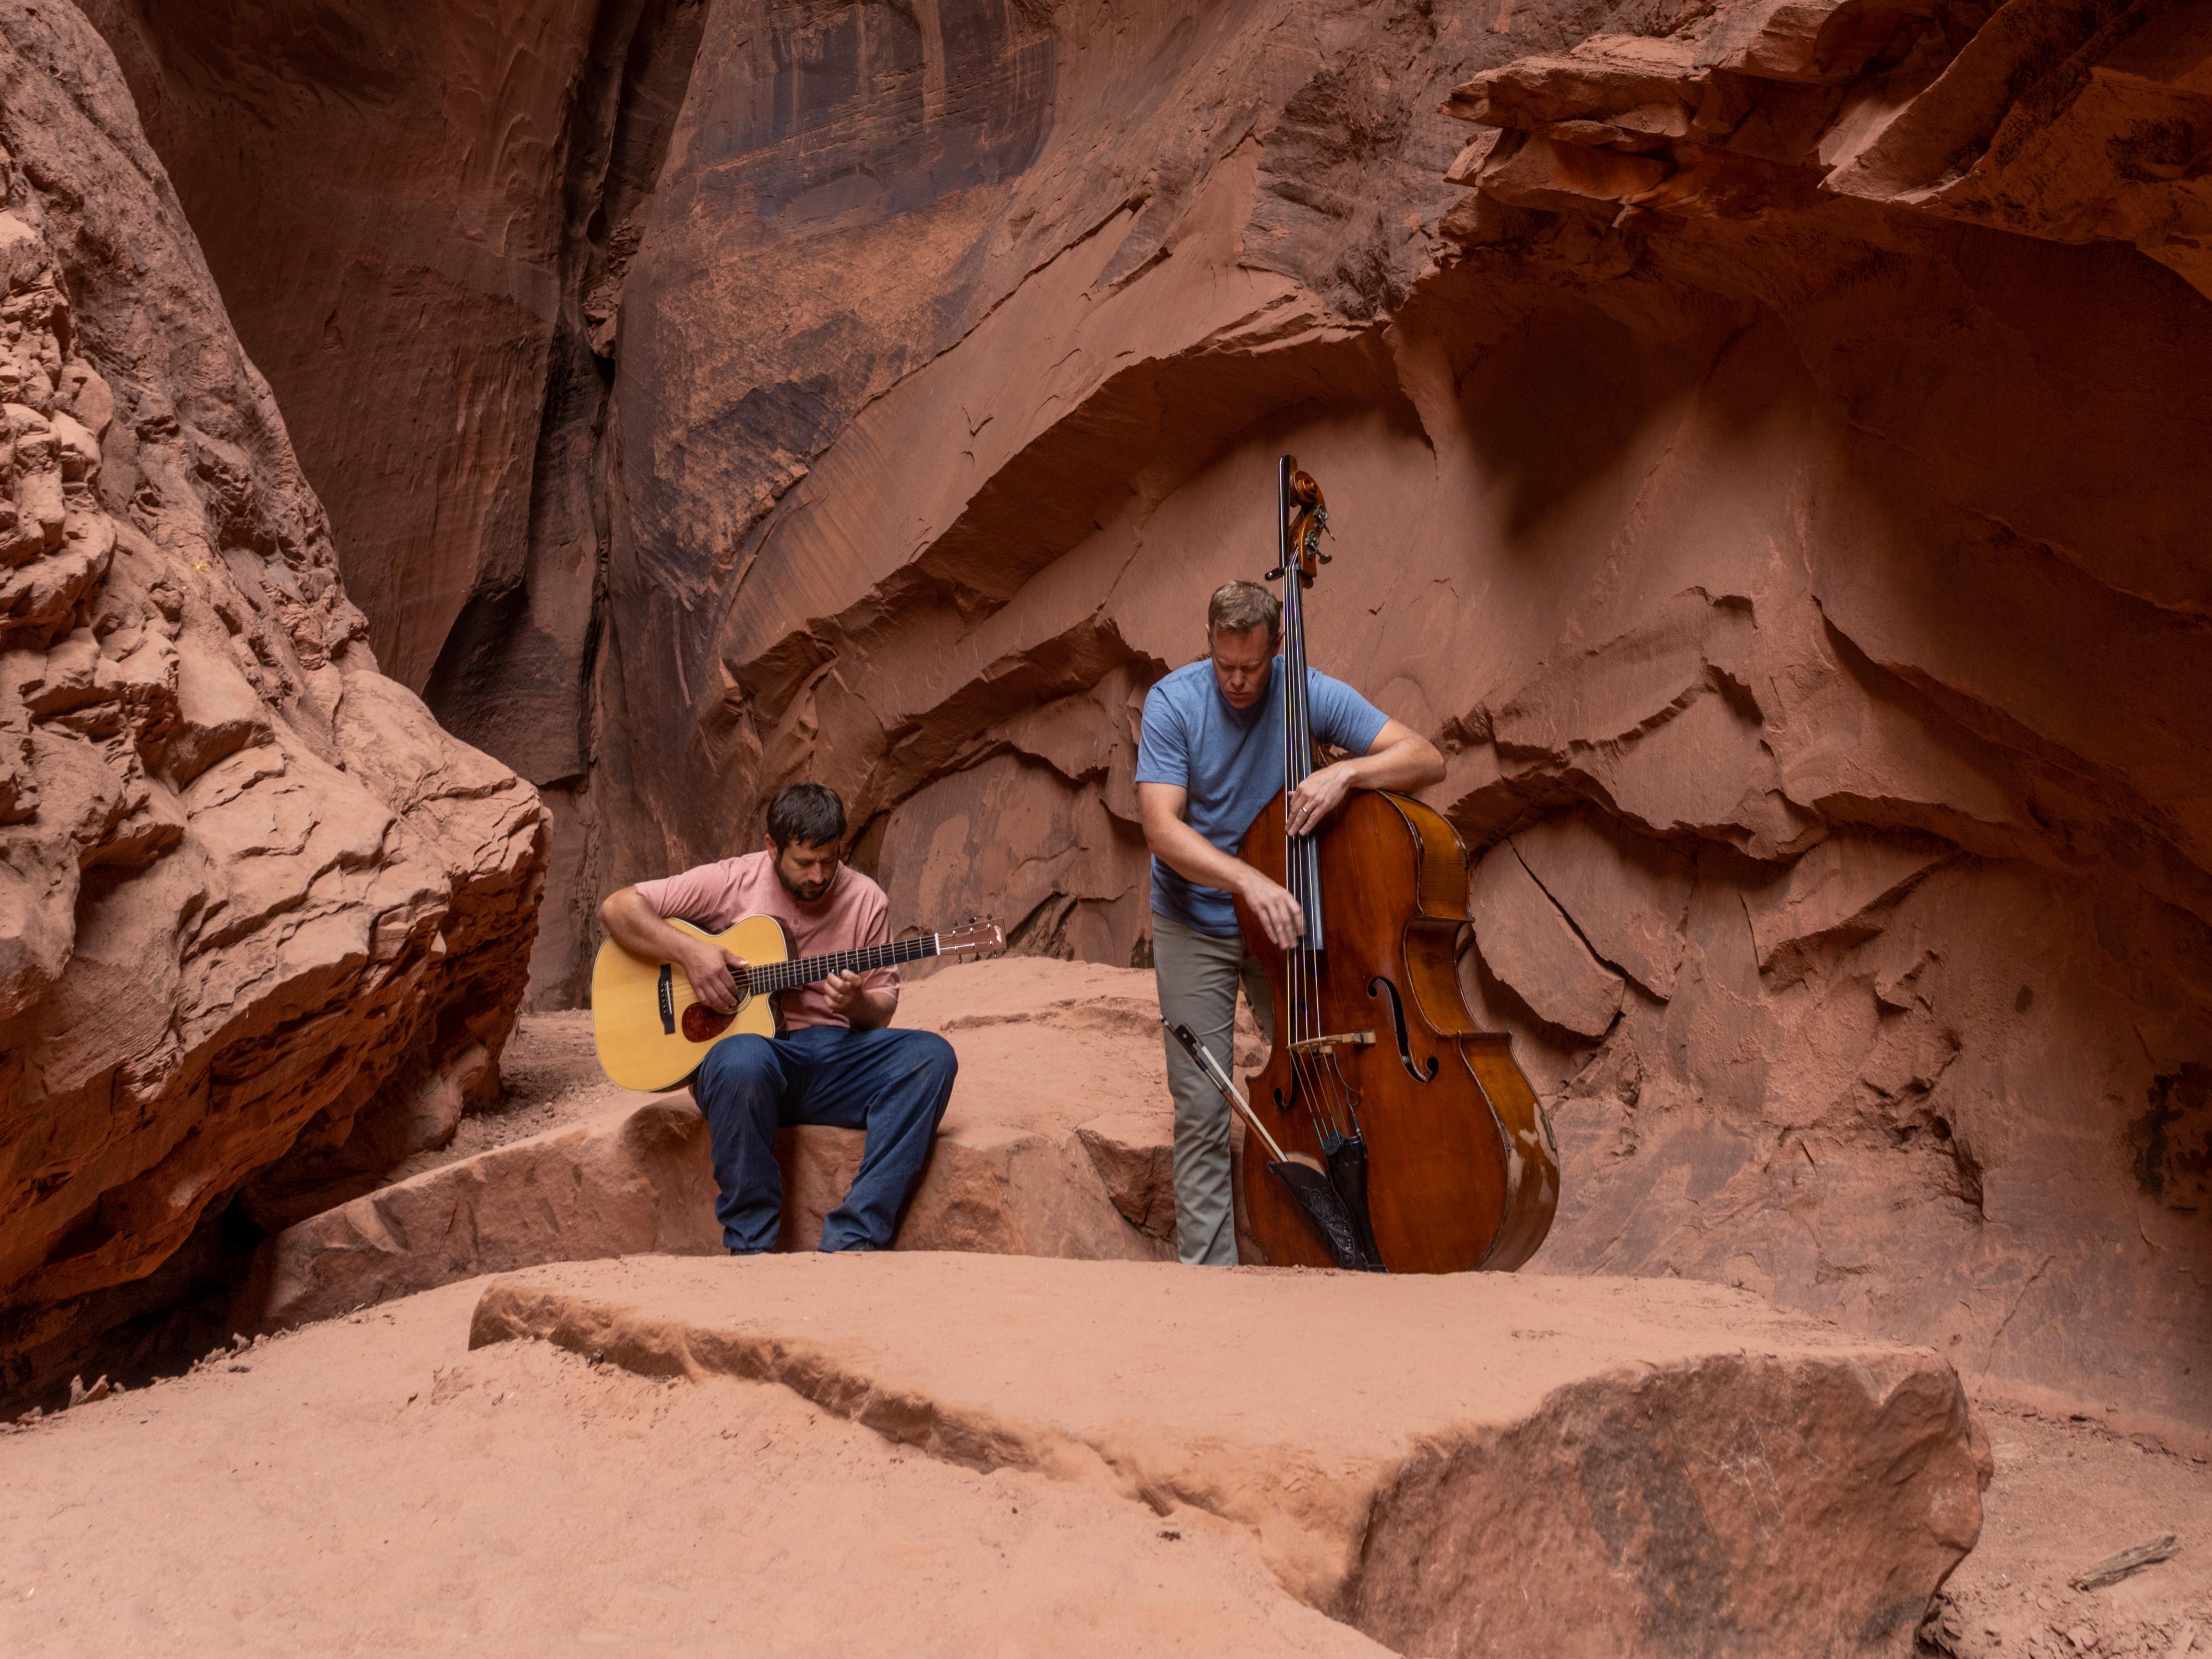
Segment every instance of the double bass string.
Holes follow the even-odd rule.
[[[1322,908],[1319,835],[1310,834],[1301,838],[1310,886],[1313,895],[1315,948],[1310,956],[1311,1023],[1315,1036],[1325,1035],[1320,1011],[1320,953],[1327,948]],[[1349,1092],[1335,1050],[1324,1048],[1315,1055],[1312,1064],[1329,1121],[1328,1128],[1340,1138],[1348,1135],[1353,1126]],[[1302,758],[1310,771],[1314,751],[1310,715],[1309,656],[1302,595],[1298,619],[1298,648]],[[1305,537],[1317,544],[1319,526],[1316,518],[1309,515]]]
[[[1302,938],[1288,952],[1288,984],[1285,1000],[1293,1086],[1304,1095],[1305,1108],[1318,1141],[1323,1137],[1316,1090],[1301,1043],[1314,1033],[1310,1015],[1312,922],[1311,885],[1301,838],[1291,828],[1288,811],[1289,795],[1307,777],[1310,754],[1305,688],[1300,550],[1290,496],[1289,464],[1285,459],[1279,471],[1280,567],[1284,583],[1283,681],[1285,876],[1301,915]]]
[[[1319,1005],[1319,949],[1324,946],[1317,836],[1292,835],[1287,822],[1287,795],[1310,775],[1313,751],[1303,597],[1307,539],[1311,533],[1310,512],[1292,523],[1286,489],[1282,504],[1285,516],[1284,669],[1286,821],[1285,870],[1305,926],[1304,941],[1291,951],[1291,994],[1286,999],[1293,1044],[1324,1035]],[[1333,1054],[1291,1048],[1292,1074],[1306,1097],[1307,1111],[1318,1139],[1325,1147],[1331,1135],[1344,1136],[1352,1107],[1342,1074]]]
[[[1320,996],[1321,953],[1327,947],[1317,835],[1309,833],[1297,837],[1297,850],[1305,896],[1309,941],[1304,951],[1307,1036],[1314,1039],[1326,1035]],[[1310,665],[1303,594],[1304,581],[1304,549],[1300,548],[1294,577],[1301,590],[1297,618],[1297,659],[1296,678],[1300,781],[1311,775],[1314,751],[1310,710]],[[1316,1129],[1326,1145],[1328,1133],[1341,1133],[1329,1055],[1321,1051],[1309,1054],[1305,1062],[1309,1092],[1318,1106]]]
[[[1297,586],[1291,535],[1290,464],[1287,457],[1279,462],[1278,574],[1285,583],[1281,696],[1285,821],[1285,880],[1298,906],[1303,923],[1306,908],[1303,878],[1289,817],[1289,795],[1298,781],[1297,698],[1294,694]],[[1285,954],[1286,978],[1285,1002],[1293,1095],[1304,1091],[1297,1045],[1303,1037],[1303,945],[1295,943]],[[1311,1099],[1305,1103],[1310,1117]]]

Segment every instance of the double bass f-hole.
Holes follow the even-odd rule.
[[[1439,1060],[1434,1054],[1429,1058],[1425,1069],[1416,1064],[1411,1050],[1408,1030],[1400,995],[1394,983],[1385,976],[1376,975],[1367,985],[1367,994],[1371,999],[1379,995],[1378,990],[1387,993],[1394,1025],[1399,1056],[1406,1070],[1419,1083],[1431,1083],[1438,1074]]]

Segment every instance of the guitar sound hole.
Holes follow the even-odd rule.
[[[695,1002],[685,1008],[681,1018],[681,1030],[685,1041],[696,1043],[710,1041],[727,1029],[735,1015],[719,1013],[703,1003]]]

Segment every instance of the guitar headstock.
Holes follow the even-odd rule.
[[[986,918],[969,921],[957,927],[945,931],[938,936],[939,953],[944,956],[968,953],[980,955],[1003,951],[1006,943],[1003,930],[994,920]]]

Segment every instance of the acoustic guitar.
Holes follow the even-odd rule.
[[[594,1034],[602,1069],[618,1085],[649,1092],[674,1089],[689,1081],[715,1043],[742,1034],[774,1036],[779,1026],[774,995],[846,971],[860,972],[935,957],[995,951],[1004,947],[1004,933],[994,921],[974,921],[948,932],[821,956],[794,958],[786,924],[772,915],[744,916],[717,935],[677,919],[670,926],[715,943],[747,962],[745,970],[731,969],[741,999],[736,1012],[722,1014],[698,999],[680,964],[639,957],[611,938],[600,945],[591,988]]]

